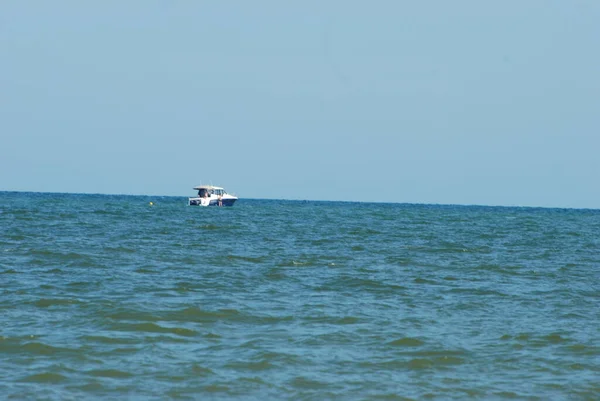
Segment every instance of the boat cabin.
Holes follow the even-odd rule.
[[[196,187],[193,189],[198,190],[198,197],[202,198],[207,197],[211,197],[211,195],[222,196],[226,194],[225,190],[223,189],[224,188],[207,185],[203,185],[203,186]]]

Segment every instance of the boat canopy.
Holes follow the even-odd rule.
[[[222,190],[225,188],[209,185],[202,185],[192,188],[195,190],[203,190],[201,189],[208,190]]]

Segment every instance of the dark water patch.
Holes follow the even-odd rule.
[[[417,338],[404,337],[399,339],[392,341],[388,344],[392,346],[403,347],[417,347],[421,346],[425,344],[422,340],[417,339]]]
[[[561,335],[562,334],[557,333],[553,333],[543,337],[543,339],[551,343],[563,343],[568,341],[570,340],[566,338]]]
[[[438,360],[442,360],[454,358],[462,359],[467,358],[469,354],[467,351],[458,349],[418,349],[412,350],[408,349],[402,352],[402,355],[408,355],[421,358],[425,358]]]
[[[514,392],[510,391],[500,391],[502,392],[498,392],[494,393],[494,396],[499,397],[503,399],[515,399],[520,398],[522,397],[518,394]]]
[[[381,394],[378,393],[374,394],[370,394],[368,398],[369,399],[375,400],[396,401],[418,401],[414,398],[411,398],[399,395],[400,394],[392,393],[385,393]]]
[[[169,321],[188,322],[198,322],[207,323],[231,319],[237,319],[242,315],[238,310],[232,309],[226,309],[213,311],[201,309],[196,307],[189,307],[184,309],[163,313],[161,316],[161,320]]]
[[[213,322],[223,318],[240,315],[238,311],[230,311],[223,313],[209,311],[196,307],[187,307],[187,308],[179,310],[164,312],[161,316],[161,320],[168,321],[191,322]]]
[[[16,270],[11,268],[12,269],[7,269],[0,272],[0,274],[18,274],[20,273]]]
[[[67,220],[75,220],[79,217],[78,214],[74,213],[73,213],[62,212],[57,214],[58,219],[62,221]]]
[[[34,302],[34,306],[41,308],[47,308],[55,306],[74,306],[84,304],[84,302],[75,299],[53,298],[43,298]]]
[[[417,284],[426,284],[435,285],[439,285],[439,283],[437,281],[425,278],[419,277],[416,278],[412,281]]]
[[[40,373],[27,376],[21,379],[20,381],[28,383],[59,383],[67,380],[67,377],[57,373],[47,372],[44,373]]]
[[[76,349],[61,347],[57,347],[46,344],[39,342],[30,342],[21,345],[13,350],[13,352],[21,352],[33,355],[44,356],[53,356],[70,355],[77,354],[79,351]]]
[[[552,333],[547,335],[541,336],[537,335],[533,333],[522,333],[515,336],[514,339],[516,341],[521,345],[520,349],[526,346],[537,347],[543,347],[557,345],[564,345],[568,343],[572,342],[572,340],[559,333]]]
[[[202,376],[200,377],[210,376],[215,374],[215,372],[209,368],[201,365],[197,363],[193,363],[191,366],[191,372],[196,376]]]
[[[67,283],[67,287],[78,289],[76,288],[98,287],[98,283],[97,282],[79,281],[75,281]]]
[[[576,355],[585,356],[600,356],[600,346],[593,345],[579,344],[573,344],[565,347],[564,349],[568,352]]]
[[[51,274],[61,275],[65,273],[62,269],[58,268],[53,268],[48,270],[47,270],[43,273],[47,274]]]
[[[444,355],[446,356],[442,356],[434,358],[433,361],[434,366],[439,366],[460,365],[465,364],[466,362],[464,358],[462,358],[450,355]]]
[[[253,339],[246,341],[242,341],[241,343],[237,342],[236,347],[240,349],[244,349],[244,348],[252,350],[257,350],[262,349],[263,342],[262,339],[258,338],[253,338]]]
[[[358,317],[352,316],[343,316],[345,317],[335,318],[329,320],[330,324],[341,325],[352,325],[361,323],[362,319]]]
[[[9,234],[4,237],[8,240],[11,241],[13,241],[19,243],[28,239],[28,237],[22,234]]]
[[[269,317],[262,317],[245,314],[235,309],[229,309],[207,310],[196,307],[189,307],[179,310],[164,312],[158,315],[161,321],[193,322],[202,323],[229,322],[253,321],[259,321],[262,319],[269,320]]]
[[[104,395],[107,390],[104,384],[100,381],[92,381],[90,382],[76,386],[69,386],[68,389],[78,393],[82,391],[86,393],[95,394],[99,396]]]
[[[92,369],[94,370],[89,370],[85,372],[86,375],[94,377],[110,378],[115,379],[121,379],[133,377],[134,375],[131,373],[116,369]]]
[[[508,297],[508,295],[504,293],[495,290],[480,288],[453,288],[449,290],[450,293],[454,293],[470,295],[479,296],[489,296]]]
[[[154,274],[158,273],[158,271],[152,268],[146,267],[140,267],[134,270],[136,273],[145,274]]]
[[[231,362],[225,365],[225,368],[237,370],[243,370],[255,372],[268,370],[273,369],[277,367],[268,360],[262,359],[264,360],[252,361],[239,361]]]
[[[516,340],[521,341],[526,341],[530,340],[533,336],[533,334],[529,333],[521,333],[515,336],[515,338]]]
[[[42,284],[38,287],[42,290],[52,290],[56,289],[56,287],[52,285],[46,284]]]
[[[231,391],[230,387],[224,384],[208,384],[210,385],[201,386],[199,390],[194,390],[194,393],[198,394],[203,392],[210,393],[228,393]]]
[[[163,373],[156,375],[155,378],[158,381],[164,381],[170,383],[183,383],[189,379],[189,377],[185,375],[169,374],[161,374]]]
[[[99,356],[105,356],[126,355],[131,355],[140,353],[140,351],[142,351],[141,347],[137,346],[139,347],[120,347],[114,348],[104,352],[97,352],[98,357]]]
[[[423,358],[416,358],[409,361],[408,360],[407,367],[410,369],[414,370],[427,369],[432,368],[434,364],[432,360]]]
[[[353,316],[336,316],[326,315],[324,316],[307,316],[302,319],[302,324],[312,324],[319,323],[317,324],[340,325],[350,325],[359,324],[363,319]]]

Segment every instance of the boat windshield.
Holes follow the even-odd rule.
[[[198,197],[209,197],[212,195],[223,196],[227,192],[223,189],[216,189],[200,188],[198,192]]]

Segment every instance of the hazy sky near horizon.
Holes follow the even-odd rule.
[[[200,182],[220,185],[243,198],[271,198],[600,208],[600,0],[422,1],[140,1],[7,1],[0,2],[0,190],[189,196]]]

